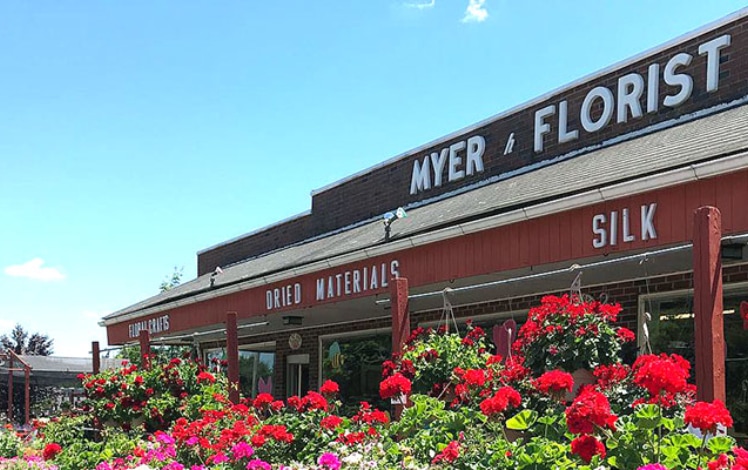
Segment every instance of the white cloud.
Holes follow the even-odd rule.
[[[481,22],[485,20],[488,16],[488,12],[485,8],[485,4],[486,0],[469,0],[469,3],[466,9],[462,22]]]
[[[7,275],[15,277],[25,277],[31,279],[43,281],[56,281],[65,279],[65,277],[57,268],[47,267],[43,267],[44,261],[40,258],[35,258],[25,263],[18,265],[13,265],[6,267],[4,271]]]
[[[435,1],[437,0],[430,0],[430,2],[424,3],[423,2],[417,3],[405,3],[404,5],[407,7],[411,8],[424,9],[431,8],[435,6]]]

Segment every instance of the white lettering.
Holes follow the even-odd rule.
[[[639,118],[643,116],[641,107],[640,100],[644,87],[644,81],[642,76],[636,73],[631,73],[618,79],[618,93],[617,116],[617,123],[623,123],[628,121],[628,111],[630,111],[632,118]]]
[[[344,274],[344,291],[346,295],[350,295],[352,293],[351,288],[351,272],[347,270]]]
[[[719,85],[719,69],[720,55],[719,51],[724,48],[729,46],[731,42],[731,35],[724,35],[707,42],[699,46],[698,51],[699,55],[707,55],[706,92],[712,92],[717,90]]]
[[[686,74],[681,74],[675,73],[677,68],[683,66],[688,66],[692,60],[692,55],[685,53],[679,53],[671,58],[666,65],[664,71],[664,80],[667,85],[680,87],[680,91],[674,95],[669,95],[664,98],[663,105],[670,107],[675,107],[683,103],[690,97],[693,90],[693,81],[691,76]]]
[[[427,190],[431,188],[431,175],[429,162],[429,158],[428,156],[423,159],[423,164],[421,165],[418,160],[415,160],[412,175],[410,191],[410,195],[414,195],[421,191]]]
[[[466,146],[465,141],[461,141],[454,144],[450,145],[449,150],[449,165],[448,178],[450,182],[456,180],[464,178],[465,174],[464,170],[458,168],[462,163],[462,158],[458,156],[458,152],[464,150]]]
[[[641,240],[657,239],[657,235],[654,224],[654,216],[657,205],[657,203],[651,203],[648,205],[641,205]]]
[[[551,128],[549,124],[545,122],[545,118],[555,114],[555,105],[550,105],[535,112],[534,129],[534,151],[538,153],[542,152],[544,148],[543,136],[551,131]]]
[[[392,260],[390,264],[390,273],[393,278],[398,278],[400,277],[399,268],[399,264],[398,260]]]
[[[440,153],[436,152],[433,152],[430,157],[433,169],[434,175],[434,186],[439,188],[442,184],[443,176],[443,171],[446,163],[449,150],[445,148]]]
[[[318,301],[324,300],[325,296],[325,285],[324,278],[318,278],[316,284],[316,294],[315,299]]]
[[[629,209],[625,207],[622,211],[622,241],[627,243],[636,240],[634,236],[630,234],[630,226]]]
[[[472,175],[478,172],[483,172],[484,168],[483,157],[485,149],[485,139],[481,136],[472,136],[467,141],[467,147],[466,170],[467,175]]]
[[[333,280],[332,276],[330,276],[327,281],[328,285],[327,294],[327,298],[330,299],[335,297],[334,287]]]
[[[614,100],[613,94],[607,87],[598,86],[591,90],[586,96],[582,104],[581,115],[580,119],[583,127],[587,132],[597,132],[608,124],[613,114]],[[593,121],[592,116],[592,107],[597,99],[602,100],[603,109],[601,114],[597,121]]]
[[[353,273],[353,293],[359,293],[361,292],[360,281],[360,271],[358,270],[354,270]]]
[[[565,143],[574,140],[578,138],[578,130],[574,130],[568,131],[568,102],[565,100],[559,103],[559,122],[558,139],[560,143]]]
[[[656,63],[649,65],[648,71],[647,92],[647,113],[654,113],[658,111],[659,105],[658,96],[659,98],[659,81],[660,65]]]
[[[371,276],[370,283],[369,285],[371,290],[379,289],[378,288],[377,271],[376,266],[372,266],[371,271]]]

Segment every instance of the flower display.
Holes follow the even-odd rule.
[[[530,309],[527,320],[519,330],[517,339],[513,345],[514,352],[525,357],[525,366],[530,368],[534,374],[539,375],[548,370],[560,369],[570,372],[580,369],[592,370],[598,366],[616,363],[622,342],[635,339],[629,332],[614,325],[621,308],[619,304],[608,304],[595,301],[585,301],[568,295],[543,297],[540,305]]]
[[[423,470],[430,468],[529,470],[540,468],[614,470],[748,470],[748,453],[730,436],[715,436],[718,426],[731,427],[732,417],[721,401],[694,403],[687,360],[675,355],[643,355],[630,367],[617,360],[598,364],[592,371],[597,382],[584,386],[572,401],[559,398],[572,388],[572,376],[564,366],[537,372],[532,365],[545,362],[526,355],[533,348],[525,347],[506,358],[492,354],[481,329],[471,326],[466,336],[435,330],[416,330],[402,354],[384,362],[380,393],[387,398],[409,395],[400,417],[362,401],[356,409],[340,407],[341,385],[325,380],[320,388],[282,401],[265,392],[233,403],[226,397],[227,380],[220,371],[210,372],[197,361],[173,359],[144,370],[127,362],[120,369],[80,378],[86,394],[85,408],[74,415],[36,422],[31,441],[11,428],[0,428],[0,469],[47,470],[89,469],[104,470]],[[542,323],[556,314],[575,324],[574,337],[584,336],[596,321],[612,322],[618,311],[610,306],[578,304],[562,298],[545,299],[535,320],[544,326],[537,339],[545,345],[544,354],[564,354],[563,344],[550,342],[565,338],[555,326]],[[629,333],[619,330],[610,332],[618,341],[628,339]],[[147,418],[142,426],[132,425],[133,418]],[[104,426],[103,419],[115,420],[116,426]]]

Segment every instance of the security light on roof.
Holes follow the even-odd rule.
[[[402,207],[398,207],[395,212],[388,212],[384,214],[383,221],[385,229],[385,241],[388,241],[390,238],[391,224],[395,221],[407,217],[407,213]]]

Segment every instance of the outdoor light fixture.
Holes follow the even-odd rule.
[[[284,316],[282,317],[283,325],[302,325],[303,321],[303,317],[299,316]]]
[[[384,226],[385,230],[385,241],[389,241],[391,232],[391,226],[394,221],[407,217],[406,211],[400,206],[395,212],[388,212],[384,214],[383,221]]]
[[[216,267],[213,273],[211,274],[210,279],[210,287],[215,287],[215,277],[223,273],[223,271],[220,267]]]

